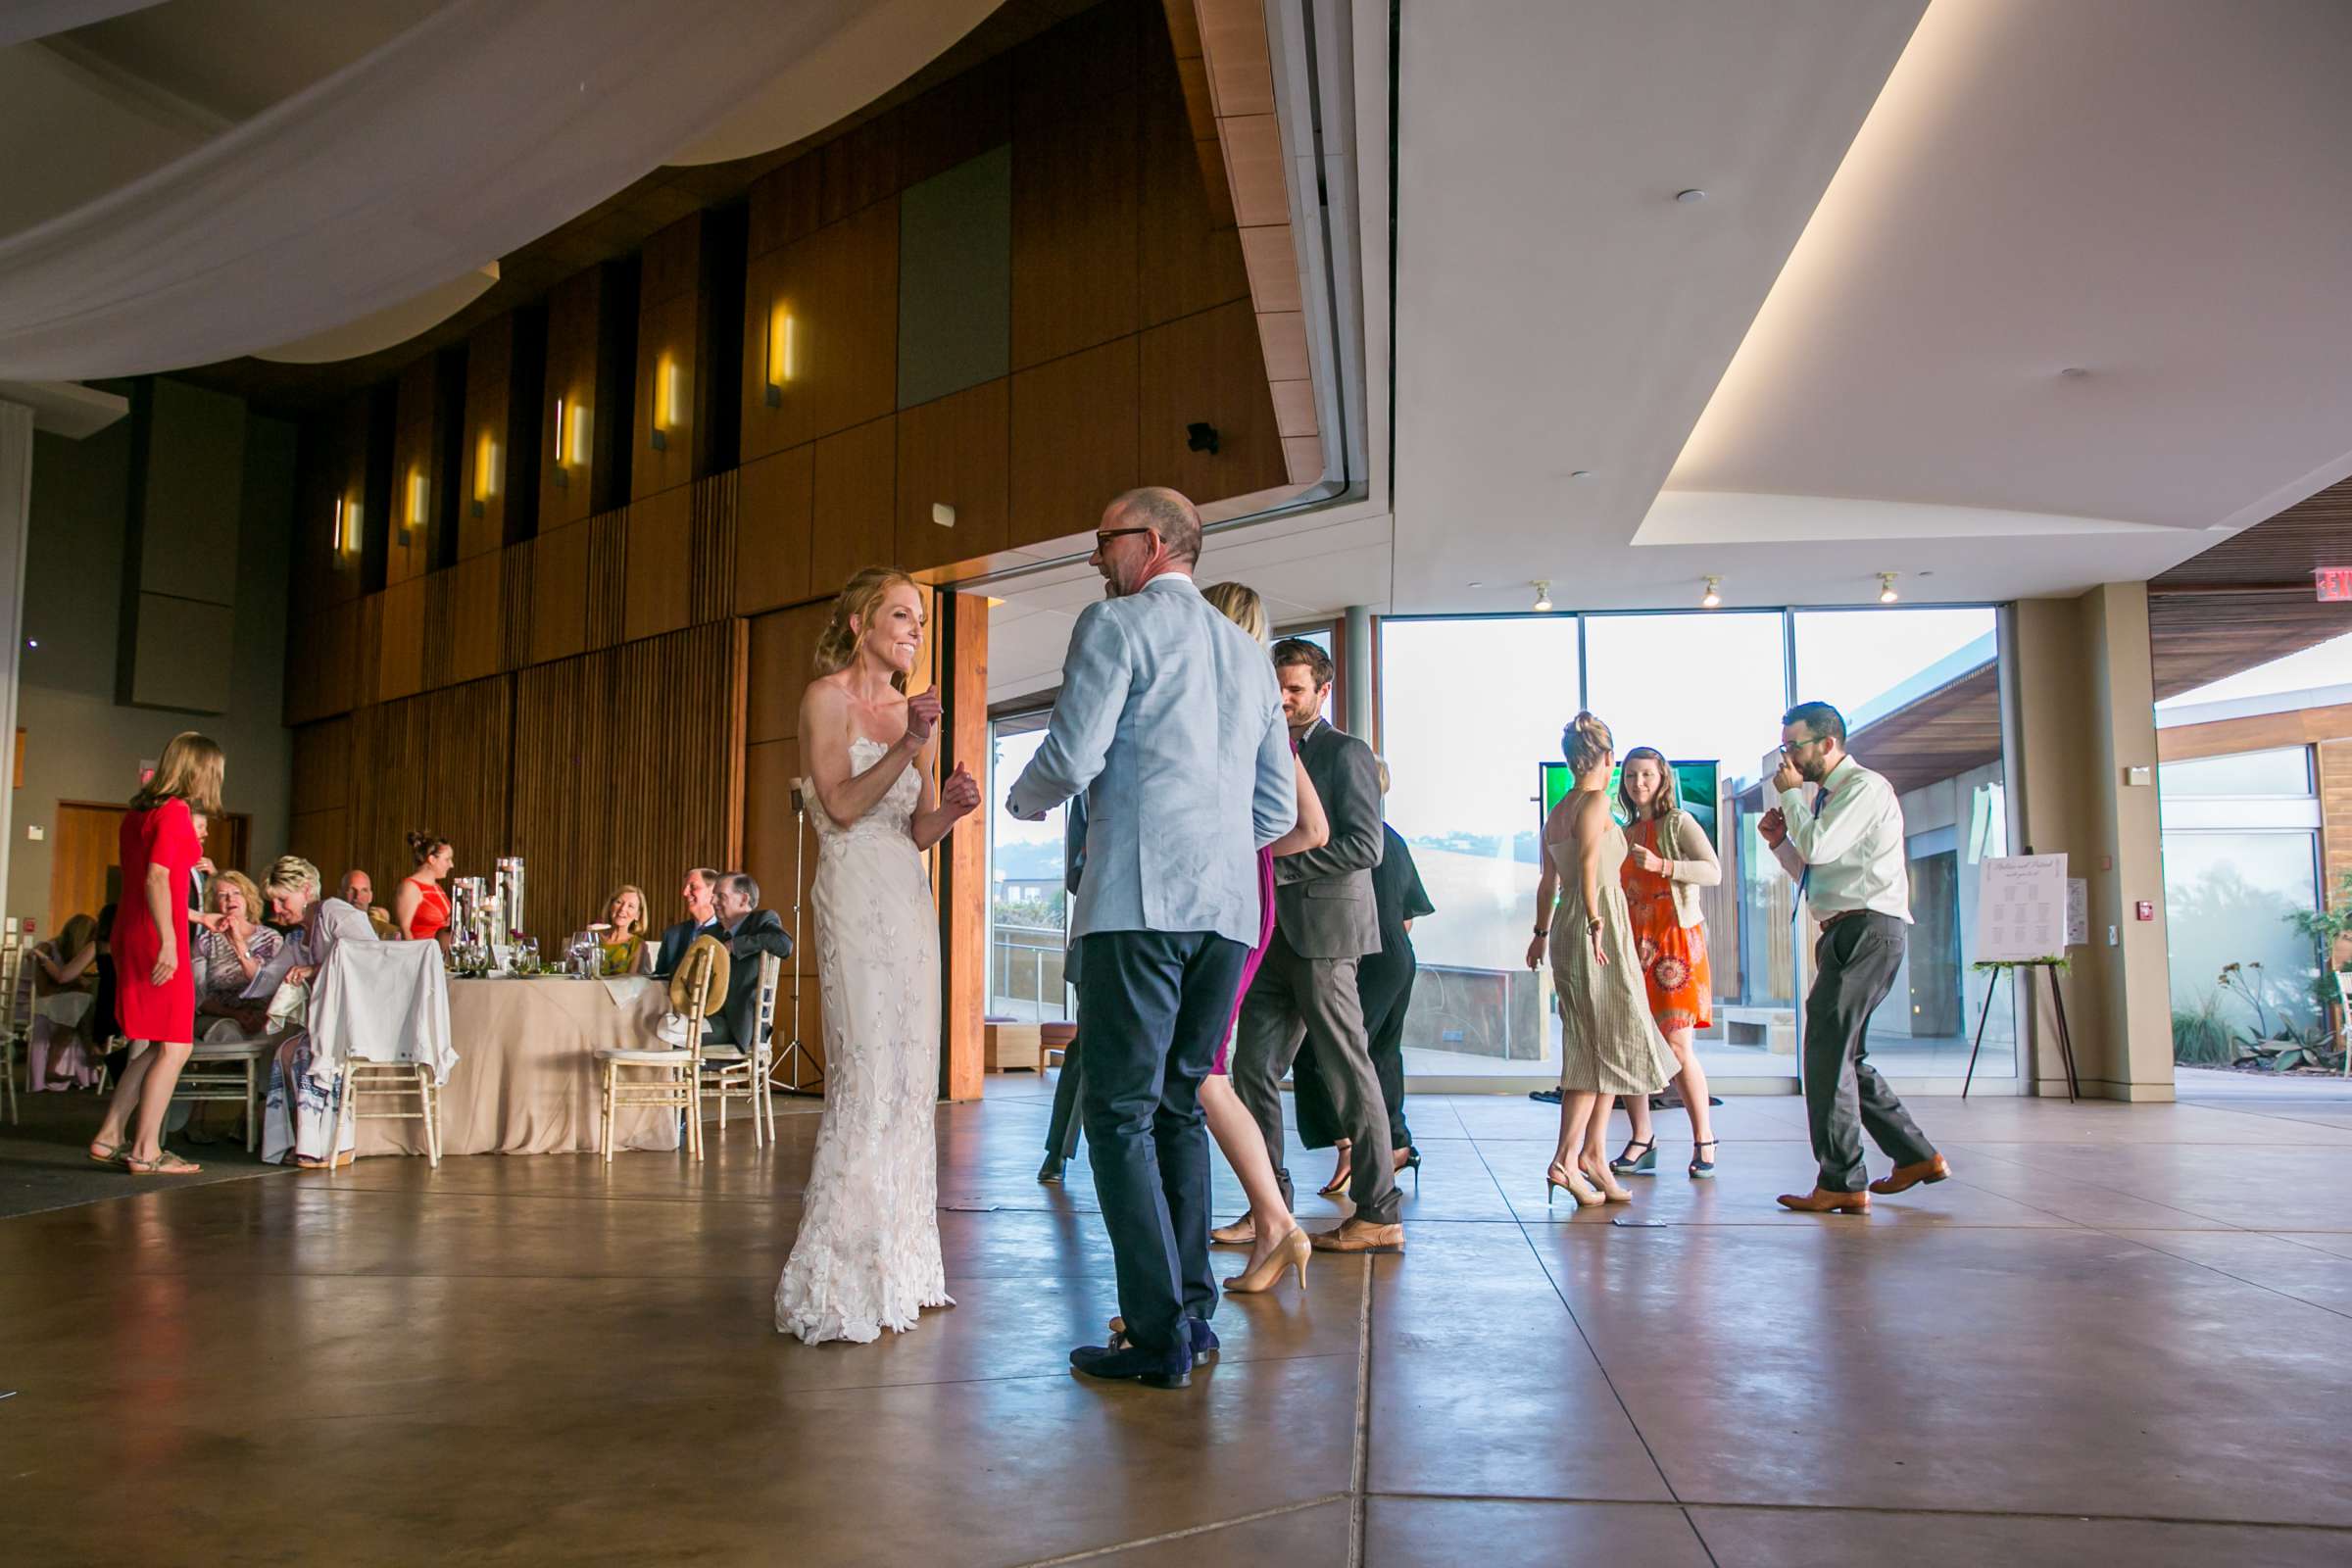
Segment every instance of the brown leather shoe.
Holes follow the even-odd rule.
[[[1399,1253],[1404,1250],[1404,1233],[1400,1223],[1379,1224],[1359,1218],[1351,1217],[1333,1230],[1312,1234],[1309,1239],[1312,1250],[1323,1251]]]
[[[1210,1240],[1213,1245],[1253,1247],[1255,1240],[1254,1224],[1251,1215],[1246,1214],[1241,1218],[1228,1225],[1217,1227],[1210,1232]]]
[[[1801,1212],[1824,1213],[1839,1212],[1866,1213],[1869,1207],[1869,1195],[1864,1192],[1847,1193],[1817,1187],[1810,1195],[1779,1195],[1778,1201],[1785,1207]]]
[[[1916,1185],[1936,1183],[1948,1179],[1950,1168],[1945,1157],[1938,1153],[1926,1161],[1896,1166],[1888,1176],[1869,1182],[1869,1190],[1874,1193],[1888,1196],[1901,1193]]]

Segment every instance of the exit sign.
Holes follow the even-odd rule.
[[[2352,602],[2352,566],[2332,566],[2316,568],[2314,574],[2318,601],[2323,602]]]

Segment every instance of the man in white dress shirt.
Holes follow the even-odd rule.
[[[1859,765],[1845,750],[1845,724],[1835,707],[1803,702],[1784,714],[1780,767],[1771,782],[1782,804],[1761,818],[1760,833],[1813,910],[1821,928],[1806,1009],[1802,1055],[1803,1085],[1819,1180],[1811,1195],[1781,1195],[1782,1205],[1808,1212],[1866,1212],[1871,1192],[1889,1195],[1946,1178],[1949,1168],[1865,1055],[1869,1016],[1887,995],[1903,961],[1910,918],[1904,825],[1895,790],[1886,778]],[[1863,1129],[1895,1163],[1890,1176],[1867,1183],[1860,1136]],[[1800,789],[1805,782],[1821,787],[1809,808]]]

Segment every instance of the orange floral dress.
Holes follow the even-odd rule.
[[[1671,879],[1640,869],[1634,858],[1627,858],[1620,873],[1649,1004],[1656,1023],[1663,1032],[1683,1028],[1704,1029],[1711,1026],[1711,976],[1703,924],[1687,928],[1679,923]],[[1659,856],[1660,821],[1646,818],[1627,828],[1629,841]]]

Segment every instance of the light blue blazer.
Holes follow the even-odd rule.
[[[1075,795],[1085,794],[1088,827],[1071,933],[1209,931],[1253,948],[1261,921],[1255,852],[1292,828],[1297,816],[1295,768],[1267,650],[1204,601],[1190,577],[1171,573],[1155,577],[1135,594],[1091,605],[1077,619],[1046,739],[1007,795],[1007,808],[1018,817],[1036,817]]]

